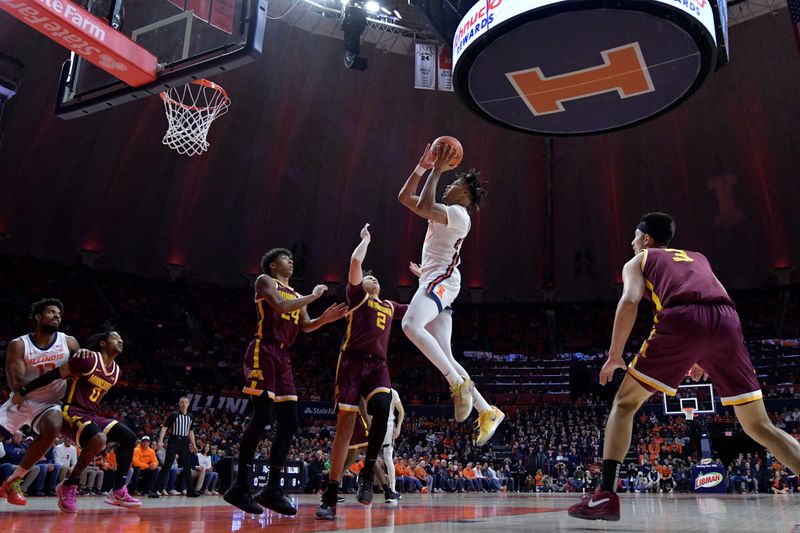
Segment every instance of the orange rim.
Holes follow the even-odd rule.
[[[173,105],[175,105],[191,111],[198,111],[215,110],[224,105],[228,105],[230,102],[227,92],[222,87],[215,83],[205,79],[199,79],[190,83],[205,87],[216,91],[222,95],[224,99],[221,103],[216,106],[204,107],[190,106],[173,99],[167,95],[168,91],[162,91],[160,94],[161,99]]]

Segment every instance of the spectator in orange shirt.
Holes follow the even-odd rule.
[[[477,479],[473,468],[474,466],[472,462],[469,462],[466,466],[463,471],[465,482],[465,488],[469,491],[473,491],[480,492],[482,489],[480,483]]]
[[[413,460],[409,460],[407,470],[408,468],[408,473],[406,477],[406,492],[411,492],[422,491],[423,486],[420,480],[416,477],[415,473],[416,465]]]
[[[396,487],[405,492],[406,485],[409,474],[409,470],[408,463],[406,459],[399,459],[397,463],[395,463],[396,479]]]
[[[146,435],[141,439],[140,445],[134,449],[132,465],[133,469],[133,474],[128,485],[129,490],[135,495],[148,494],[152,489],[159,470],[157,457],[154,451],[150,446],[150,437]]]
[[[421,490],[424,494],[430,490],[429,483],[425,460],[420,460],[415,468],[414,473],[416,479],[418,479],[422,486]]]

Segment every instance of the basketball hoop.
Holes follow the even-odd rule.
[[[222,87],[208,80],[200,79],[181,86],[173,87],[159,94],[164,102],[168,124],[168,128],[162,142],[179,153],[190,156],[196,155],[204,152],[208,149],[207,135],[210,127],[214,120],[227,112],[231,101],[226,92]]]
[[[695,408],[693,407],[682,407],[682,411],[684,412],[685,419],[688,420],[693,420],[694,416]]]

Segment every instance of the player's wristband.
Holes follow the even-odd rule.
[[[23,397],[25,397],[29,391],[26,386],[21,386],[16,392],[16,394],[18,394]]]

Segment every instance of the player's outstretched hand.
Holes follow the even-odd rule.
[[[434,168],[434,166],[437,161],[437,153],[430,149],[432,144],[428,143],[418,165],[420,167],[428,170]]]
[[[321,317],[325,323],[333,322],[342,318],[347,315],[348,309],[347,304],[343,303],[338,304],[333,304],[327,308]]]
[[[601,369],[599,380],[600,385],[605,385],[612,381],[614,373],[617,369],[627,369],[626,364],[621,356],[612,356],[610,353],[607,360]]]
[[[410,262],[409,265],[409,269],[411,273],[417,277],[421,277],[421,267],[418,263]]]
[[[709,377],[707,373],[699,364],[695,364],[689,371],[690,376],[695,383],[701,380],[707,380]]]
[[[360,238],[363,240],[370,241],[371,239],[371,235],[369,231],[369,228],[370,224],[366,223],[364,227],[362,229],[360,233]]]
[[[320,297],[328,290],[327,286],[323,284],[320,284],[315,286],[312,292],[312,294],[315,298],[319,298]]]

